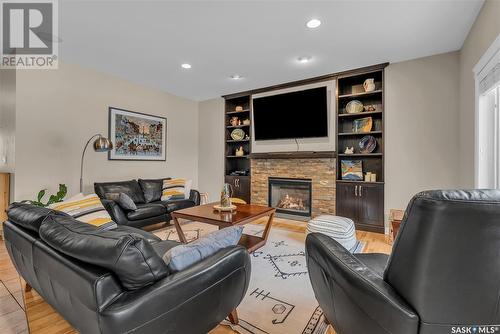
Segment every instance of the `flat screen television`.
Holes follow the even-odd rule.
[[[328,131],[327,87],[315,88],[269,96],[253,98],[253,115],[254,137],[256,141],[265,140],[312,138],[328,137]]]

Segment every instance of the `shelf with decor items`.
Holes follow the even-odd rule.
[[[384,70],[386,63],[377,68],[373,68],[367,71],[351,72],[337,77],[336,113],[337,127],[337,171],[336,204],[337,215],[353,219],[358,229],[384,233],[384,185],[385,181],[384,168]],[[369,177],[365,173],[370,173]]]
[[[231,185],[234,197],[242,199],[250,204],[250,159],[248,159],[251,149],[251,108],[250,95],[244,95],[235,97],[225,98],[224,123],[225,130],[224,143],[224,180]],[[242,155],[235,152],[243,150]]]

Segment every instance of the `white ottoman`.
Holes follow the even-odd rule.
[[[307,225],[307,233],[315,232],[324,234],[334,239],[349,251],[353,250],[357,243],[355,232],[355,227],[354,223],[351,219],[343,217],[330,215],[321,215],[309,221]]]

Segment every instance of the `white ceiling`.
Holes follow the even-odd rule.
[[[330,73],[385,62],[396,62],[460,49],[466,36],[482,5],[483,0],[451,1],[436,0],[406,1],[353,0],[349,1],[174,1],[64,1],[59,1],[59,34],[63,41],[60,45],[60,59],[111,74],[191,99],[202,100],[226,94]],[[323,23],[318,29],[310,30],[304,26],[309,18],[319,18]],[[296,62],[298,56],[313,56],[311,63],[303,64]],[[184,70],[180,66],[184,61],[192,65],[191,70]],[[245,78],[237,81],[228,78],[235,73]]]

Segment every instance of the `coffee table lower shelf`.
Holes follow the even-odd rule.
[[[242,234],[241,238],[238,244],[244,247],[249,251],[247,252],[252,252],[266,244],[266,239],[262,237],[251,235],[246,234]]]

